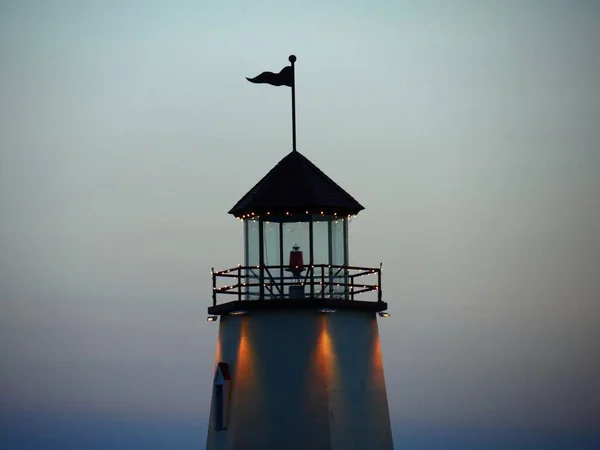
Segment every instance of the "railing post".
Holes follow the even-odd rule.
[[[214,266],[212,269],[211,267],[212,280],[213,294],[212,292],[213,302],[213,306],[216,306],[216,276],[214,270]]]
[[[264,265],[265,267],[264,258],[264,224],[263,220],[260,216],[258,220],[259,226],[259,300],[264,300]]]
[[[310,298],[314,300],[314,278],[315,274],[314,271],[314,267],[312,264],[309,268],[307,278],[310,284]]]
[[[344,269],[344,276],[343,280],[344,284],[343,283],[344,289],[344,298],[347,302],[348,301],[350,300],[349,283],[349,271],[346,266]]]
[[[325,267],[321,266],[321,286],[322,284],[321,291],[321,296],[324,300],[325,296]]]
[[[378,273],[378,302],[382,302],[382,290],[381,286],[382,282],[382,263],[380,263],[380,267]]]
[[[285,280],[284,279],[284,263],[283,240],[283,222],[279,222],[279,256],[280,268],[279,272],[280,280],[280,300],[283,300],[285,298],[284,285]]]
[[[329,264],[328,271],[328,279],[329,287],[328,292],[329,298],[332,298],[333,296],[334,284],[333,269],[331,266],[331,264]]]
[[[241,267],[242,266],[238,265],[238,271],[237,269],[238,277],[238,301],[241,301],[242,299],[242,286],[241,279],[242,281],[241,271]]]
[[[313,216],[311,213],[309,216],[309,263],[310,267],[309,271],[310,275],[311,299],[314,299],[314,288],[315,278],[314,280],[315,274],[314,269],[315,265],[314,256],[314,225]],[[307,279],[309,278],[307,275]]]

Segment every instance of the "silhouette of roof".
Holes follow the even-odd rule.
[[[252,189],[245,194],[229,212],[237,218],[247,214],[258,215],[267,213],[276,214],[313,213],[317,214],[322,213],[332,215],[354,215],[365,208],[333,181],[308,159],[297,151],[293,151],[287,155],[260,180]]]

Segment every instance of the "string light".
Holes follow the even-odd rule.
[[[257,219],[261,217],[261,215],[253,212],[249,212],[236,217],[240,220],[249,219]],[[336,212],[327,213],[323,210],[317,210],[313,214],[324,216],[328,215],[334,217],[332,218],[337,219],[340,214]],[[276,215],[278,212],[271,211],[267,211],[262,214],[269,215]],[[350,214],[345,216],[346,219],[351,219],[357,216],[354,214]],[[293,216],[295,213],[286,210],[285,215],[288,216]],[[312,211],[306,210],[304,215],[310,215]],[[280,213],[283,214],[283,212]]]

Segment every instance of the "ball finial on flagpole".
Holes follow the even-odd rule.
[[[289,60],[292,64],[296,62],[296,58],[297,59],[295,55],[290,55],[288,59],[289,59]]]

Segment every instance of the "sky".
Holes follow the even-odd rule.
[[[600,126],[600,5],[593,1],[350,1],[253,1],[0,1],[0,442],[5,449],[165,449],[204,448],[218,325],[205,322],[211,298],[211,267],[225,269],[242,262],[242,227],[226,211],[291,149],[290,90],[248,83],[244,78],[285,67],[289,55],[295,53],[298,149],[367,208],[350,223],[350,261],[360,266],[384,265],[383,292],[392,316],[379,322],[391,419],[397,449],[592,449],[600,445]]]

